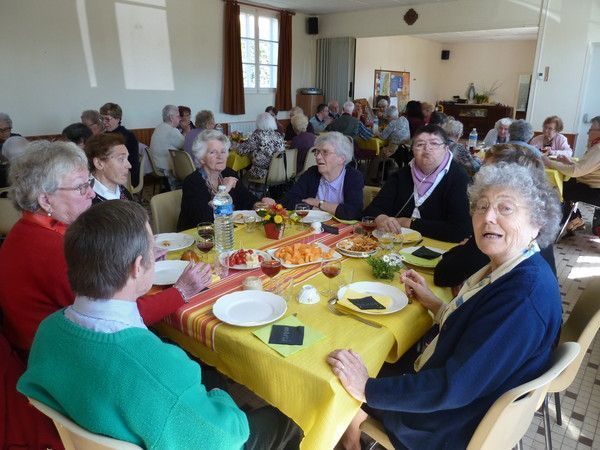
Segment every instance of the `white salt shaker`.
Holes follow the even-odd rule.
[[[302,304],[314,304],[320,302],[320,296],[318,290],[314,286],[310,285],[303,285],[298,295],[298,302]]]
[[[321,224],[321,222],[313,222],[311,225],[312,228],[314,233],[317,234],[322,233],[323,231]]]

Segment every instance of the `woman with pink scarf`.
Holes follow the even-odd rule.
[[[467,174],[461,165],[453,161],[452,155],[447,146],[447,134],[437,125],[427,125],[414,132],[412,148],[414,158],[408,165],[402,168],[391,177],[368,207],[362,213],[366,216],[374,216],[378,229],[395,233],[400,232],[402,227],[419,231],[423,236],[449,242],[459,242],[472,234],[472,228],[466,189],[469,181]]]

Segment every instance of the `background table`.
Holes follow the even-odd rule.
[[[249,155],[242,155],[238,154],[235,150],[230,150],[227,161],[226,166],[237,172],[251,165],[252,161]]]
[[[186,350],[252,391],[293,419],[304,431],[303,449],[332,449],[360,407],[360,403],[352,398],[344,389],[326,362],[327,355],[336,348],[352,348],[362,356],[370,374],[375,376],[385,360],[393,362],[420,339],[432,325],[431,317],[420,304],[414,302],[399,312],[385,316],[368,316],[385,325],[379,329],[361,323],[352,318],[333,314],[327,307],[327,298],[314,305],[301,305],[294,299],[288,301],[288,310],[284,316],[295,313],[301,322],[321,332],[325,338],[285,359],[253,335],[254,328],[240,328],[221,323],[212,314],[212,305],[220,296],[240,289],[242,281],[249,275],[262,275],[259,269],[247,271],[234,271],[172,315],[157,327],[157,331],[175,342]],[[266,249],[298,242],[318,241],[332,246],[351,232],[351,226],[342,226],[340,236],[327,234],[313,235],[306,231],[292,233],[288,230],[281,241],[268,240],[260,228],[252,233],[246,233],[243,226],[236,229],[236,243],[244,247]],[[294,298],[301,285],[309,283],[319,288],[324,287],[328,280],[321,274],[319,264],[284,270],[277,277],[293,276],[295,281]],[[354,281],[373,280],[370,266],[362,259],[343,258],[341,280],[348,281],[350,272],[354,274]],[[446,249],[454,245],[425,239],[425,243]],[[450,296],[449,290],[433,287],[434,292],[448,300]],[[401,287],[397,277],[391,284]],[[174,252],[170,257],[177,257],[182,252]],[[430,283],[431,275],[424,274]]]

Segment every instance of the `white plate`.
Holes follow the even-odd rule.
[[[179,260],[163,260],[155,263],[154,276],[153,285],[171,285],[175,283],[189,263],[189,261]]]
[[[402,238],[398,237],[394,239],[394,243],[400,243],[407,244],[411,243],[416,242],[422,239],[421,233],[415,230],[409,228],[401,227]],[[373,231],[372,235],[377,239],[384,234],[384,231],[377,229]],[[395,237],[398,236],[394,234]]]
[[[234,211],[232,215],[233,219],[233,222],[237,224],[244,224],[244,219],[247,217],[253,217],[257,221],[261,220],[260,216],[254,211],[252,210],[240,210],[238,211]]]
[[[403,258],[404,262],[413,266],[427,268],[431,269],[436,267],[440,260],[439,257],[434,259],[428,260],[423,258],[415,257],[412,253],[421,247],[414,247],[407,247],[402,249],[399,253]],[[429,246],[424,246],[428,249],[442,254],[446,252],[446,251],[438,248]],[[407,253],[409,257],[412,256],[422,261],[415,261],[411,259],[407,259]]]
[[[336,251],[343,255],[355,258],[366,258],[376,253],[380,249],[377,247],[372,250],[366,251],[357,251],[343,248],[339,244],[351,238],[346,238],[336,243]]]
[[[250,270],[260,268],[260,263],[254,266],[248,266],[247,264],[239,265],[235,265],[231,266],[227,264],[227,258],[231,255],[237,252],[239,250],[233,250],[226,252],[222,253],[220,256],[221,265],[225,266],[231,269],[242,270]],[[271,256],[266,252],[260,250],[252,249],[254,253],[264,258],[264,260],[270,260]]]
[[[274,256],[275,252],[279,249],[268,249],[267,252],[271,258],[281,262],[282,266],[285,268],[292,268],[304,266],[312,264],[319,264],[323,261],[327,261],[339,259],[343,256],[334,250],[333,257],[329,258],[322,258],[316,261],[299,264],[287,264],[282,260]],[[329,247],[321,243],[317,242],[318,243],[314,243],[319,246],[324,252],[328,252],[330,249]]]
[[[314,210],[310,210],[308,214],[303,218],[302,218],[301,222],[306,223],[321,222],[321,223],[329,220],[333,218],[332,214],[328,213],[324,211]]]
[[[394,313],[405,307],[408,303],[408,299],[405,293],[393,286],[378,282],[356,282],[340,288],[337,294],[338,299],[342,299],[347,289],[348,289],[368,295],[372,294],[389,296],[392,300],[392,302],[389,307],[384,310],[361,310],[357,307],[353,308],[355,311],[366,314],[381,315]]]
[[[155,245],[160,248],[169,251],[174,251],[183,249],[188,247],[192,245],[195,241],[194,237],[188,234],[180,233],[163,233],[161,234],[154,235]]]
[[[231,293],[223,296],[217,300],[213,306],[213,314],[220,320],[231,325],[246,327],[260,326],[274,321],[280,318],[285,312],[287,308],[287,304],[283,298],[272,293],[258,290],[246,290]]]

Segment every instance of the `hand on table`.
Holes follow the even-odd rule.
[[[360,356],[352,350],[347,350],[342,349],[331,352],[326,360],[330,365],[333,371],[349,394],[360,402],[366,402],[365,391],[366,387],[366,383],[369,378],[367,370]]]
[[[396,218],[387,216],[387,215],[382,214],[377,216],[375,220],[375,225],[376,223],[378,229],[384,232],[397,233],[401,233],[401,229],[402,227],[400,219],[406,219],[404,218]]]
[[[319,200],[315,198],[306,198],[301,201],[313,207],[314,208],[318,208],[319,204]]]
[[[190,262],[174,285],[180,292],[184,298],[186,300],[197,294],[210,284],[212,276],[211,265],[204,263],[198,263]]]
[[[430,311],[431,311],[435,314],[439,309],[443,302],[430,290],[424,278],[415,271],[411,269],[403,273],[400,278],[400,281],[406,285],[406,292],[409,298],[415,299]]]
[[[271,206],[276,204],[276,202],[274,199],[267,197],[263,197],[260,202],[267,205],[267,206]]]

